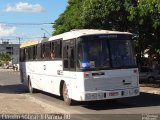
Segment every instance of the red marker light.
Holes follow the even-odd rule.
[[[85,78],[88,78],[89,77],[89,73],[85,72],[84,75]]]

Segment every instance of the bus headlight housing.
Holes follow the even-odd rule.
[[[135,94],[139,94],[139,90],[137,89],[135,89],[134,92]]]

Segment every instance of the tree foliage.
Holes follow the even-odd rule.
[[[98,29],[106,29],[110,30],[127,31],[134,33],[137,37],[137,53],[140,53],[149,47],[155,48],[155,49],[160,51],[160,0],[69,0],[68,5],[66,9],[55,22],[54,27],[53,25],[54,30],[53,34],[59,34],[68,31],[72,29],[77,29],[84,28],[91,29],[89,28]]]
[[[0,53],[0,63],[3,64],[7,64],[10,60],[11,62],[11,58],[8,54]]]
[[[126,17],[130,14],[129,13],[127,10],[128,5],[132,3],[128,0],[129,1],[122,0],[116,1],[118,0],[85,0],[84,4],[83,5],[83,13],[82,11],[83,24],[85,28],[92,28],[105,29],[114,30],[125,31],[129,30],[131,26],[131,22],[127,20],[129,19]]]
[[[65,32],[66,32],[72,29],[77,29],[82,28],[81,18],[80,15],[81,17],[82,1],[84,0],[69,0],[68,3],[68,5],[66,9],[59,17],[55,22],[55,25],[54,23],[53,28],[56,30],[53,33],[53,35],[59,34]]]
[[[151,48],[157,50],[155,51],[159,51],[160,47],[160,12],[160,1],[158,0],[139,0],[136,7],[135,6],[131,6],[128,10],[130,12],[130,16],[128,16],[129,20],[133,23],[135,23],[134,28],[136,29],[133,29],[135,32],[139,37],[137,43],[138,41],[138,47],[137,52],[140,53],[146,49],[147,48]]]

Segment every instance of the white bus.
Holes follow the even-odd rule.
[[[91,101],[111,99],[130,97],[139,95],[139,76],[133,49],[132,33],[124,32],[101,30],[85,29],[75,30],[58,35],[52,37],[48,39],[44,39],[31,42],[27,42],[20,45],[20,62],[21,82],[28,86],[30,94],[36,89],[40,90],[57,95],[62,96],[66,104],[71,105],[75,101]]]

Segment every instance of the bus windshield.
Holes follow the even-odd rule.
[[[97,69],[116,68],[136,67],[136,64],[133,51],[132,42],[131,40],[123,39],[110,39],[104,36],[103,37],[95,36],[89,36],[81,39],[78,46],[78,61],[80,69],[85,70],[93,69]]]

